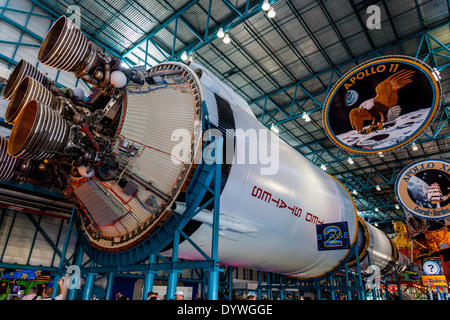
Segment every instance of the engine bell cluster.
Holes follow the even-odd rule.
[[[168,94],[172,95],[174,105],[181,102],[179,109],[187,108],[187,114],[194,114],[196,118],[191,120],[183,114],[182,119],[190,124],[199,123],[201,105],[196,84],[186,67],[176,63],[159,66],[145,70],[124,67],[118,58],[110,56],[95,47],[67,17],[63,16],[52,25],[39,50],[38,59],[40,63],[61,70],[71,72],[79,79],[91,85],[90,94],[86,98],[82,89],[62,87],[25,60],[20,61],[8,79],[3,98],[9,101],[4,119],[13,126],[9,138],[0,137],[0,180],[12,180],[32,183],[50,189],[57,189],[80,209],[82,227],[99,246],[110,248],[115,245],[131,242],[150,230],[171,205],[182,188],[192,164],[173,165],[173,171],[167,170],[166,176],[158,177],[162,170],[157,166],[170,160],[170,149],[163,150],[165,138],[144,130],[157,130],[158,116],[164,115]],[[141,118],[149,122],[137,133]],[[150,109],[156,114],[150,116]]]

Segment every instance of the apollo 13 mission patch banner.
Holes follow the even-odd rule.
[[[370,60],[354,68],[341,77],[331,90],[325,101],[323,115],[324,127],[331,140],[341,148],[355,153],[368,154],[389,151],[402,147],[410,143],[422,133],[432,121],[439,107],[441,94],[439,82],[433,74],[433,70],[423,62],[415,58],[404,56],[386,56]]]
[[[450,216],[450,162],[443,160],[432,159],[415,162],[406,167],[399,175],[396,182],[395,190],[397,198],[404,208],[413,214],[420,217],[428,219],[441,219]]]

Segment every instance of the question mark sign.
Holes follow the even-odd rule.
[[[430,273],[433,273],[434,271],[433,272],[434,266],[435,265],[430,265],[429,268],[430,269]]]

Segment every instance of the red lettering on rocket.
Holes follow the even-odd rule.
[[[273,202],[275,205],[275,207],[280,209],[287,208],[291,211],[291,215],[301,218],[303,210],[298,206],[288,206],[284,200],[279,197],[273,197],[273,194],[259,187],[254,186],[251,193],[252,196],[265,202],[269,203],[269,204]],[[313,224],[323,224],[325,220],[319,220],[319,217],[308,212],[307,213],[304,220]]]

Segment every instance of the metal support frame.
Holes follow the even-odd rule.
[[[85,283],[84,288],[83,296],[83,300],[90,300],[92,296],[92,290],[96,274],[97,273],[88,273]]]
[[[356,254],[356,262],[355,266],[351,268],[347,266],[348,258],[343,262],[340,267],[334,271],[316,279],[298,279],[287,276],[258,271],[258,287],[257,289],[258,299],[261,299],[263,293],[267,293],[267,298],[271,299],[274,290],[278,291],[280,300],[285,298],[285,291],[290,289],[298,290],[299,294],[303,292],[314,292],[317,300],[335,300],[339,298],[344,298],[347,300],[366,300],[366,291],[360,267],[357,248],[354,244],[349,255]],[[266,284],[262,283],[266,280]]]
[[[205,164],[200,164],[196,172],[207,172],[209,179],[201,183],[195,180],[190,185],[186,194],[186,209],[182,216],[183,217],[187,216],[185,223],[180,224],[174,233],[173,238],[172,256],[169,265],[168,272],[169,270],[167,289],[167,294],[168,299],[172,299],[176,291],[176,287],[178,276],[185,269],[197,268],[200,264],[204,270],[208,272],[208,283],[207,300],[218,300],[219,277],[219,273],[223,271],[219,266],[218,253],[218,243],[219,239],[218,232],[220,208],[221,161],[222,157],[223,138],[219,137],[215,137],[211,144],[205,145],[205,148],[212,148],[215,152],[214,159],[204,159]],[[202,210],[212,200],[214,201],[212,242],[211,253],[210,257],[205,253],[183,233],[182,229],[191,217],[192,218],[198,212]],[[181,233],[207,260],[195,262],[178,262],[178,246]],[[199,208],[199,204],[207,190],[213,194],[213,198]],[[214,189],[209,188],[210,183],[214,176]],[[155,264],[148,266],[154,269],[163,266]],[[209,167],[209,170],[204,171],[204,166]],[[212,162],[213,164],[207,164]]]
[[[147,294],[152,291],[153,291],[153,287],[155,276],[157,273],[157,271],[151,271],[149,270],[144,273],[145,275],[145,279],[143,291],[143,298],[144,300],[148,300],[147,298]],[[155,261],[156,256],[155,254],[151,254],[149,258],[149,264],[153,264]]]
[[[97,280],[105,276],[100,274],[108,274],[108,284],[105,295],[105,299],[110,299],[114,276],[120,272],[142,270],[146,275],[147,280],[146,291],[153,286],[153,281],[157,272],[161,270],[172,271],[170,279],[170,290],[173,291],[173,285],[176,281],[178,270],[191,269],[201,269],[208,272],[208,299],[214,300],[218,299],[219,281],[219,274],[223,271],[220,267],[217,253],[218,243],[218,218],[220,211],[220,179],[221,161],[215,161],[214,164],[201,164],[197,169],[197,178],[192,185],[190,196],[191,200],[191,206],[187,206],[186,212],[179,218],[164,224],[161,228],[162,235],[166,235],[167,231],[176,230],[175,234],[184,236],[187,240],[191,241],[181,230],[191,218],[205,206],[197,210],[198,206],[207,190],[215,196],[210,200],[214,202],[213,245],[212,243],[211,258],[204,254],[206,260],[198,262],[182,262],[178,261],[175,254],[171,262],[159,264],[153,263],[151,258],[149,264],[129,265],[117,262],[115,267],[108,266],[106,267],[96,263],[94,258],[81,265],[84,250],[90,257],[92,248],[86,247],[85,239],[79,235],[79,246],[75,252],[79,252],[75,264],[81,266],[81,274],[87,280],[82,299],[89,299],[92,293],[92,287],[96,280],[96,275],[100,275]],[[39,269],[54,272],[54,296],[58,291],[58,280],[66,274],[66,268],[74,257],[66,258],[67,249],[71,233],[77,228],[77,218],[75,208],[73,209],[62,253],[45,233],[31,214],[27,214],[30,220],[36,227],[36,232],[40,231],[52,246],[55,252],[52,261],[57,253],[61,257],[59,267],[39,267]],[[223,138],[212,141],[209,145],[210,149],[213,145],[216,153],[216,159],[222,159]],[[161,243],[156,247],[151,247],[153,256],[158,255],[159,251],[165,247],[168,243]],[[16,268],[33,268],[33,266],[4,264],[0,263],[1,267]],[[14,224],[15,214],[0,260],[1,263]],[[76,299],[76,290],[69,290],[69,299]],[[214,188],[209,187],[215,174]],[[134,254],[148,254],[144,250]],[[37,36],[33,35],[38,42],[43,40]],[[10,63],[17,65],[16,61],[10,59]],[[210,125],[204,120],[204,127]],[[84,266],[91,261],[91,267]],[[5,215],[3,210],[2,221]],[[34,248],[31,248],[30,257]],[[122,261],[116,257],[116,261]],[[60,233],[62,228],[61,224]]]
[[[211,156],[198,165],[196,172],[186,192],[186,208],[184,213],[176,219],[174,224],[166,221],[155,234],[159,232],[166,237],[167,242],[161,242],[148,256],[148,263],[102,265],[95,260],[108,261],[104,256],[95,256],[99,253],[89,246],[82,234],[78,234],[79,245],[74,263],[80,267],[81,276],[87,278],[83,294],[83,299],[89,299],[92,293],[92,287],[95,282],[95,276],[101,274],[109,274],[108,281],[108,286],[105,298],[110,299],[113,276],[126,271],[141,271],[145,278],[144,299],[153,286],[155,275],[161,270],[168,271],[167,286],[167,296],[169,300],[174,297],[178,276],[186,269],[201,269],[207,272],[207,299],[217,301],[219,288],[219,274],[224,271],[220,266],[218,255],[220,200],[221,169],[223,142],[223,137],[209,137],[210,143],[206,143],[202,154]],[[211,255],[209,256],[200,249],[183,231],[184,225],[210,203],[214,203],[214,207]],[[178,261],[178,246],[181,235],[188,241],[206,258],[202,261]],[[69,259],[65,259],[68,242],[72,227],[76,224],[77,216],[74,210],[69,223],[69,228],[62,253],[62,259],[55,276],[55,285],[60,277],[66,273],[66,266]],[[165,248],[170,238],[172,243],[172,256],[169,260],[159,255],[160,251]],[[203,206],[199,205],[207,191],[213,195]],[[68,299],[72,300],[76,298],[76,288],[69,291]],[[82,265],[82,259],[84,251],[92,258]],[[156,255],[162,259],[164,263],[154,263]],[[124,261],[125,259],[117,257],[117,252],[114,261]],[[125,256],[134,251],[118,253]],[[210,124],[204,121],[204,128]],[[87,263],[91,263],[91,267],[86,267]],[[205,152],[206,148],[213,152]],[[140,254],[137,250],[134,254]]]
[[[218,251],[218,232],[220,208],[221,161],[222,157],[223,138],[215,137],[215,140],[204,148],[211,148],[214,143],[213,149],[215,152],[214,159],[205,159],[205,163],[213,160],[214,164],[211,168],[214,172],[214,190],[209,189],[208,184],[205,183],[203,186],[212,191],[214,204],[213,217],[213,225],[212,242],[211,255],[209,258],[198,246],[194,245],[207,260],[209,266],[203,270],[208,271],[208,287],[207,296],[208,300],[218,300],[219,273],[223,270],[219,268]],[[198,196],[195,185],[190,192],[189,188],[186,196],[188,205],[183,216],[189,211],[195,211],[199,212],[205,205],[204,205],[199,209],[194,205],[192,206],[190,199]],[[172,258],[172,263],[177,262],[179,234],[182,230],[178,229],[175,234]],[[173,281],[168,283],[168,289],[167,296],[170,297],[175,290]],[[172,273],[169,272],[169,281],[171,280],[170,275],[173,279],[179,270],[173,269]],[[185,264],[189,265],[191,263],[188,262]],[[192,207],[188,207],[190,203]],[[202,199],[197,199],[198,202]],[[190,238],[189,241],[193,244]]]
[[[57,250],[57,246],[53,244],[54,249],[61,257],[58,267],[41,267],[37,269],[53,272],[53,297],[59,294],[58,280],[67,275],[67,268],[72,263],[80,267],[80,275],[86,280],[82,291],[75,288],[68,290],[67,299],[72,301],[78,298],[89,300],[94,292],[95,282],[107,276],[109,281],[103,297],[107,300],[111,299],[112,289],[115,276],[119,275],[123,272],[140,271],[145,279],[143,298],[146,299],[146,294],[152,290],[157,273],[162,270],[168,272],[167,296],[171,297],[175,293],[178,276],[185,269],[200,269],[207,273],[207,299],[217,301],[219,289],[219,276],[223,271],[219,264],[218,253],[218,243],[219,239],[218,232],[220,208],[221,162],[222,156],[223,138],[219,137],[206,146],[215,152],[214,159],[206,159],[204,164],[198,167],[196,176],[188,189],[187,200],[188,205],[184,213],[180,218],[172,236],[173,246],[173,254],[170,260],[160,256],[158,251],[149,255],[148,263],[129,265],[101,266],[91,259],[83,263],[85,245],[83,245],[82,236],[78,235],[78,245],[71,257],[66,257],[69,243],[72,233],[77,234],[75,230],[78,218],[76,208],[73,208],[62,251]],[[188,221],[212,201],[214,205],[213,230],[213,238],[210,256],[206,255],[182,230]],[[178,261],[177,250],[180,234],[205,256],[205,261]],[[213,196],[206,204],[200,207],[198,205],[207,191],[211,192]],[[32,268],[32,266],[13,265],[0,263],[0,266],[8,268]],[[39,226],[38,222],[30,215],[26,213],[36,226],[36,233],[39,231],[45,233]],[[14,224],[15,212],[8,236],[11,234]],[[157,256],[162,259],[164,263],[154,263]],[[0,222],[4,219],[5,211],[3,210]],[[206,277],[197,281],[206,283]],[[6,249],[8,238],[3,253]],[[201,184],[198,179],[203,180]]]
[[[348,61],[341,65],[335,66],[271,93],[249,102],[256,105],[263,100],[262,113],[259,117],[264,124],[268,126],[273,122],[280,125],[301,117],[305,103],[312,102],[316,107],[305,112],[309,114],[320,111],[322,107],[318,97],[329,91],[333,80],[335,76],[340,76],[339,68],[358,59],[371,55],[377,56],[384,50],[396,44],[400,44],[406,40],[420,37],[420,43],[417,49],[416,57],[421,59],[440,70],[450,67],[450,63],[437,64],[437,57],[446,59],[450,59],[450,50],[448,45],[443,44],[430,34],[430,32],[449,23],[442,23],[422,31],[399,40],[394,43]],[[95,274],[108,274],[108,284],[106,292],[106,299],[110,299],[114,276],[122,271],[137,270],[144,272],[146,279],[146,286],[151,289],[157,270],[177,270],[199,268],[209,272],[208,287],[214,290],[208,290],[208,298],[217,299],[217,292],[219,288],[219,275],[221,271],[215,250],[218,240],[214,234],[212,255],[206,263],[180,262],[176,259],[166,263],[156,265],[151,258],[148,263],[137,266],[99,267],[92,263],[91,267],[82,267],[82,273],[90,283],[95,283]],[[244,13],[235,7],[227,0],[223,0],[233,13],[233,17],[217,26],[212,30],[208,30],[208,25],[203,35],[197,30],[188,24],[182,15],[191,5],[195,5],[197,1],[193,1],[179,12],[163,23],[161,28],[165,28],[169,24],[179,20],[187,26],[199,40],[179,51],[175,51],[176,31],[174,35],[172,57],[177,57],[185,50],[191,52],[211,43],[215,38],[214,32],[220,27],[233,28],[257,13],[258,9],[252,10],[263,1],[258,1],[250,5],[248,0]],[[28,12],[7,8],[8,1],[1,7],[0,20],[5,22],[19,29],[21,33],[20,39],[16,43],[4,41],[2,43],[16,45],[15,53],[20,46],[37,46],[23,43],[21,39],[26,34],[41,43],[43,39],[27,28],[28,21],[32,15],[51,20],[61,15],[46,5],[47,1],[32,0],[32,9]],[[126,60],[125,56],[146,40],[145,63],[148,64],[148,56],[158,62],[154,57],[149,56],[149,42],[166,58],[172,54],[151,38],[157,31],[146,35],[143,40],[124,52],[118,52],[113,45],[106,46],[92,37],[87,37],[113,54]],[[330,156],[333,160],[322,163],[329,164],[342,161],[348,158],[345,153],[339,152],[335,155],[332,149],[323,149],[318,141],[307,144],[301,144],[297,149],[306,148],[315,149],[306,155],[313,158],[313,162],[322,161],[324,156]],[[61,256],[59,268],[51,267],[39,268],[51,271],[56,271],[55,281],[65,273],[65,268],[74,257],[66,259],[67,247],[70,235],[75,223],[74,212],[71,219],[62,252],[58,250],[57,245],[50,243],[55,251],[53,260],[57,254]],[[375,175],[383,177],[381,173],[373,170],[366,176],[355,176],[350,172],[344,177],[340,177],[347,187],[351,187],[361,192],[373,188],[371,184]],[[440,135],[442,128],[449,123],[449,106],[444,106],[440,118],[433,121],[436,125],[434,130],[431,134],[425,133],[418,143],[439,139],[447,139],[448,135]],[[310,92],[303,87],[301,83],[326,74],[330,75],[328,84],[321,92]],[[275,94],[294,89],[294,94],[290,103],[284,106],[278,106],[271,97]],[[5,10],[29,15],[25,26],[20,25],[4,15]],[[1,264],[14,223],[15,213],[0,259],[0,266],[5,267],[32,268],[36,266],[25,265]],[[352,279],[352,274],[344,264],[345,283],[350,285],[353,281],[360,282],[360,279]],[[39,6],[52,15],[50,16],[40,15],[32,12],[35,6]],[[39,221],[35,221],[32,215],[27,215],[36,228],[35,238],[38,230],[45,236],[45,231],[39,227]],[[14,58],[15,52],[12,59],[0,54],[0,58],[12,65],[18,65]],[[383,202],[379,209],[390,209],[395,205],[390,202]],[[332,283],[338,275],[331,275],[322,282]],[[384,177],[386,186],[393,183],[395,174],[391,179]],[[229,295],[231,298],[232,279],[230,270],[229,277]],[[276,106],[272,110],[266,111],[267,101]],[[323,284],[316,282],[316,289],[320,293]],[[286,117],[280,120],[275,117],[281,113]],[[89,287],[84,293],[84,299],[89,296]],[[220,208],[219,200],[214,200],[216,208]],[[215,211],[214,219],[218,218],[219,210]],[[84,29],[95,35],[93,31],[83,26]],[[368,203],[379,201],[373,197]],[[0,220],[0,226],[5,214],[4,210]],[[367,204],[358,204],[372,210]],[[217,230],[216,220],[214,224],[214,232]],[[385,222],[388,216],[380,217]],[[210,8],[207,13],[209,22],[210,14]],[[302,98],[297,97],[298,93],[302,93]],[[370,218],[375,217],[377,213],[373,213]],[[351,297],[351,293],[348,289],[347,295]],[[285,283],[283,278],[279,286]],[[33,246],[28,256],[31,257]],[[398,173],[400,168],[393,169]],[[393,212],[394,217],[400,217]]]
[[[175,299],[175,297],[177,282],[178,274],[183,272],[177,268],[173,267],[171,268],[170,268],[168,276],[167,289],[166,295],[169,300]],[[171,263],[173,264],[177,262],[178,258],[178,248],[179,244],[180,230],[176,230],[174,234]]]
[[[61,221],[56,241],[55,243],[41,224],[42,215],[39,215],[37,221],[31,213],[37,213],[33,210],[28,210],[26,209],[21,212],[13,210],[13,215],[12,219],[3,249],[0,256],[0,267],[15,269],[31,269],[36,268],[40,270],[52,272],[56,271],[60,268],[69,263],[70,259],[65,258],[67,247],[65,244],[63,251],[59,250],[58,246],[60,243],[63,225],[65,220],[63,218]],[[25,215],[36,229],[30,248],[28,255],[27,264],[21,264],[4,263],[4,258],[10,237],[15,226],[15,222],[17,215]],[[50,266],[33,266],[29,264],[33,253],[38,234],[40,234],[54,251],[51,260]],[[0,228],[3,223],[6,213],[6,209],[1,209],[0,222]],[[60,256],[60,267],[54,267],[54,262],[57,255]],[[66,233],[66,242],[68,245],[70,238],[70,233]]]
[[[261,12],[260,6],[264,0],[258,0],[252,3],[247,2],[243,13],[241,11],[226,0],[223,1],[230,9],[233,15],[225,21],[216,25],[211,31],[209,28],[209,24],[207,23],[203,34],[186,21],[182,16],[188,10],[195,5],[198,5],[198,0],[191,1],[180,9],[154,29],[141,38],[137,42],[122,53],[123,58],[144,43],[145,41],[150,40],[160,31],[180,19],[195,36],[198,40],[184,47],[182,50],[176,51],[175,46],[175,41],[178,40],[176,30],[173,34],[174,38],[173,42],[174,46],[170,49],[162,49],[172,57],[178,59],[185,50],[189,54],[196,51],[215,40],[217,31],[222,27],[224,31],[228,31],[239,25],[253,16]],[[211,4],[206,13],[208,22],[211,17]],[[272,3],[274,3],[278,0],[273,0]],[[200,5],[199,6],[203,11],[204,9]]]

